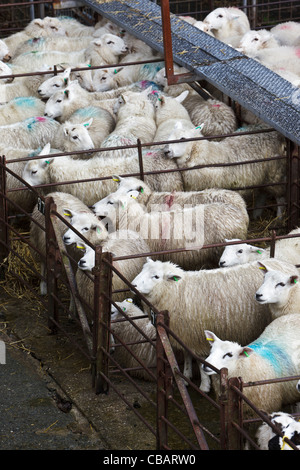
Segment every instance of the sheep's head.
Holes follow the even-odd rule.
[[[114,76],[116,72],[117,74],[118,69],[99,69],[94,71],[93,78],[93,87],[95,91],[101,92],[105,91],[110,90],[113,88],[114,84]]]
[[[93,122],[93,118],[85,122],[76,124],[66,122],[62,128],[64,136],[64,140],[63,144],[64,150],[69,151],[67,152],[94,149],[94,143],[89,133],[89,130]]]
[[[153,261],[151,258],[147,258],[147,260],[143,267],[142,271],[138,274],[132,282],[132,285],[140,292],[145,295],[152,295],[155,287],[163,283],[167,290],[168,283],[179,283],[183,277],[184,271],[176,265],[170,262]]]
[[[235,8],[217,8],[211,12],[204,18],[203,22],[208,25],[209,29],[214,33],[214,31],[219,31],[226,27],[229,23],[233,21],[238,20],[242,12]]]
[[[87,245],[86,245],[81,242],[82,243],[77,243],[76,248],[80,250],[84,253],[82,257],[78,262],[78,266],[81,270],[90,271],[94,268],[95,264],[95,250],[91,247]]]
[[[243,243],[232,245],[227,245],[224,249],[223,253],[219,261],[219,267],[228,267],[249,262],[254,255],[259,259],[265,251],[264,249],[253,246],[249,244]],[[227,242],[241,241],[238,239],[230,239],[232,240],[225,239],[226,243]]]
[[[266,30],[260,30],[256,31],[252,30],[245,33],[240,42],[239,48],[243,53],[251,56],[255,55],[258,50],[264,49],[268,47],[275,47],[279,45],[279,44],[272,34]]]
[[[50,150],[50,144],[47,144],[37,156],[45,155],[45,159],[41,159],[33,160],[28,161],[25,166],[22,174],[22,178],[31,186],[39,185],[47,183],[49,179],[48,170],[54,159],[49,156]]]
[[[171,143],[165,145],[163,150],[164,154],[167,158],[179,158],[186,154],[192,146],[193,142],[191,141],[186,141],[186,139],[189,139],[203,136],[201,132],[203,125],[190,129],[184,129],[182,124],[179,120],[179,122],[175,124],[173,130],[168,137],[168,141],[174,141],[178,140],[178,142]]]
[[[58,91],[51,96],[46,103],[44,115],[53,119],[58,118],[63,114],[64,109],[67,104],[76,100],[77,93],[76,92],[76,87],[80,86],[77,81],[71,81],[67,87]]]
[[[204,332],[206,339],[209,343],[211,348],[209,356],[204,360],[208,363],[215,368],[215,370],[207,364],[203,364],[202,367],[204,371],[207,375],[212,375],[217,373],[216,369],[219,370],[223,368],[228,368],[228,375],[233,376],[238,362],[241,361],[247,360],[252,353],[253,353],[253,349],[247,346],[243,347],[237,343],[229,341],[223,341],[216,336],[213,332],[206,330]]]
[[[103,223],[91,212],[76,212],[68,208],[64,210],[64,216],[74,228],[78,232],[84,237],[90,240],[92,239],[101,241],[107,238],[108,233]],[[75,231],[70,228],[64,233],[63,240],[66,245],[70,245],[74,243],[81,243],[82,239]]]
[[[95,49],[95,50],[103,48],[109,49],[109,50],[113,55],[118,56],[119,56],[128,52],[128,48],[125,43],[123,39],[120,37],[110,33],[108,33],[103,35],[98,39],[92,40],[92,44]]]
[[[33,20],[26,26],[25,31],[29,31],[32,37],[58,36],[63,36],[66,34],[65,30],[62,25],[61,21],[57,18],[53,17],[46,17],[42,19],[38,18]]]
[[[40,84],[39,89],[38,87],[38,92],[42,99],[43,98],[49,98],[55,93],[59,90],[66,88],[69,83],[70,77],[71,68],[67,68],[64,72],[60,73],[59,74],[49,78]]]
[[[263,270],[264,274],[264,280],[262,285],[257,291],[255,295],[255,299],[261,304],[276,304],[279,306],[285,305],[289,297],[290,293],[293,289],[297,288],[297,284],[299,279],[298,275],[294,274],[295,273],[287,274],[282,272],[267,268],[265,264],[258,262],[259,268]]]
[[[151,188],[147,185],[144,181],[134,177],[121,177],[117,175],[113,175],[113,180],[118,184],[118,188],[115,192],[116,195],[130,193],[134,191],[138,192],[139,195],[138,198],[139,201],[145,201],[145,199],[148,199],[152,192]]]

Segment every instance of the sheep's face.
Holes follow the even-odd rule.
[[[48,178],[47,176],[48,168],[52,160],[32,160],[27,163],[24,168],[23,172],[22,177],[26,182],[32,186],[38,185],[42,184],[47,183]]]
[[[297,284],[298,280],[298,276],[286,274],[278,271],[272,270],[268,270],[265,266],[261,264],[261,269],[263,269],[265,273],[264,281],[260,288],[257,291],[255,296],[256,300],[261,304],[272,304],[285,305],[288,300],[291,290],[295,288]]]
[[[67,68],[64,72],[54,76],[47,79],[41,83],[38,89],[38,92],[42,99],[43,98],[49,98],[55,93],[59,90],[60,90],[64,88],[69,84],[69,80],[71,68]]]
[[[64,36],[66,33],[59,19],[52,17],[46,17],[43,19],[38,18],[33,20],[29,23],[29,25],[24,29],[31,34],[31,36],[37,37],[52,36]]]
[[[94,86],[93,76],[93,72],[90,68],[86,70],[78,70],[71,73],[71,76],[73,80],[78,81],[79,85],[83,88],[89,91],[95,91]],[[76,68],[85,68],[90,66],[87,64],[78,64]]]
[[[2,75],[10,75],[12,74],[12,70],[11,69],[8,65],[1,61],[0,62],[0,79]],[[10,78],[8,78],[2,79],[4,83],[8,83],[13,81],[14,78],[12,77]]]
[[[74,228],[76,230],[85,237],[90,239],[93,234],[93,238],[98,238],[96,239],[102,240],[107,237],[107,232],[104,226],[101,222],[93,213],[87,212],[81,212],[77,213],[67,209],[64,211],[64,215],[69,221]],[[82,239],[72,229],[68,229],[63,236],[63,240],[66,245],[70,245],[74,243],[81,243]]]
[[[79,86],[77,81],[73,81],[65,88],[54,93],[48,100],[46,104],[45,109],[44,115],[53,119],[62,116],[65,106],[77,99],[76,98],[76,87]]]
[[[208,25],[209,29],[213,32],[215,31],[219,31],[226,27],[232,20],[237,20],[240,16],[237,9],[233,9],[229,10],[224,8],[217,8],[207,15],[204,20],[204,23]]]
[[[78,262],[78,267],[82,270],[84,270],[91,271],[95,265],[95,253],[94,249],[88,246],[87,245],[85,249],[85,253],[83,256]],[[81,246],[80,245],[76,246],[80,249],[81,249]]]
[[[103,35],[100,39],[97,39],[92,42],[94,44],[95,48],[99,47],[99,48],[103,47],[108,48],[113,55],[118,56],[119,56],[128,52],[128,48],[122,38],[113,34],[108,33]]]
[[[250,355],[253,351],[250,347],[242,347],[237,343],[229,341],[223,341],[218,338],[215,334],[207,330],[204,331],[207,341],[210,343],[211,349],[209,356],[204,360],[215,368],[219,370],[223,368],[228,368],[228,375],[230,376],[234,375],[234,371],[236,366],[237,361],[247,360]],[[207,375],[212,375],[218,373],[212,368],[203,364],[202,367]]]
[[[168,262],[154,261],[148,258],[141,272],[136,277],[132,282],[132,285],[140,292],[145,295],[151,295],[156,286],[164,282],[168,282],[172,283],[181,281],[183,271],[178,267],[172,263]]]
[[[241,243],[236,245],[230,245],[226,246],[221,257],[219,261],[219,267],[228,267],[249,262],[252,255],[257,255],[258,259],[265,250],[248,244]],[[226,240],[226,242],[232,242],[237,240]]]
[[[93,119],[91,118],[90,120],[83,123],[77,124],[67,123],[63,126],[63,130],[65,141],[63,145],[65,150],[69,152],[74,150],[75,151],[94,149],[94,145],[93,141],[89,133],[89,129],[92,124]]]
[[[300,449],[300,423],[293,419],[289,424],[281,427],[281,431],[284,435],[286,437],[297,446],[298,449]],[[269,450],[295,450],[286,442],[285,442],[283,438],[276,434],[268,443]]]
[[[108,69],[97,69],[99,70],[95,70],[93,77],[93,87],[95,91],[101,92],[109,90],[113,88],[113,74],[115,73]]]
[[[250,55],[254,55],[258,51],[267,47],[269,41],[272,37],[271,33],[265,30],[257,31],[251,30],[246,33],[243,37],[240,43],[240,48],[243,53]]]
[[[167,158],[179,158],[185,155],[188,151],[192,144],[193,143],[185,140],[187,139],[196,137],[200,137],[202,136],[201,132],[201,128],[186,130],[183,129],[181,123],[175,125],[173,130],[168,137],[168,141],[178,140],[178,142],[171,143],[164,146],[163,150],[164,154]]]
[[[131,298],[128,298],[121,302],[116,302],[116,304],[123,312],[127,313],[130,309],[132,307],[133,301]],[[123,318],[119,311],[115,305],[111,305],[111,320],[114,320],[118,318],[118,317]]]
[[[11,59],[11,55],[9,51],[8,47],[4,41],[2,40],[0,40],[0,60],[6,62],[10,60]]]

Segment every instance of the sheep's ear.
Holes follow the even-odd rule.
[[[204,330],[205,337],[207,341],[211,344],[212,344],[219,339],[214,333],[208,330]]]
[[[254,351],[253,349],[247,346],[243,347],[242,347],[240,352],[239,355],[241,357],[249,357]]]
[[[195,129],[201,132],[203,130],[204,124],[204,123],[200,124],[199,126],[195,127]]]
[[[83,243],[76,243],[76,248],[82,250],[82,251],[86,251],[86,245]]]
[[[65,96],[68,100],[70,92],[69,89],[65,89],[64,92],[64,98]]]
[[[266,266],[262,263],[258,261],[259,270],[260,269],[264,271],[264,273],[268,272],[268,270]]]
[[[69,128],[65,126],[63,129],[64,135],[67,136],[68,136],[69,132]]]
[[[169,275],[168,277],[168,281],[172,281],[179,282],[177,281],[181,280],[181,276],[180,276],[176,274],[177,275]]]
[[[48,155],[50,152],[51,148],[51,144],[49,143],[47,143],[43,148],[39,154],[40,155]]]
[[[116,175],[113,175],[112,177],[113,181],[120,183],[123,178]]]
[[[180,103],[183,102],[189,93],[189,90],[186,90],[184,91],[174,99]]]
[[[293,285],[297,283],[299,279],[299,276],[295,275],[291,275],[289,281],[291,285]]]
[[[68,209],[64,209],[63,212],[63,214],[65,217],[72,218],[73,216],[72,212]]]
[[[265,252],[265,249],[264,249],[250,245],[249,246],[250,252],[254,253],[261,254]]]
[[[64,84],[67,85],[68,85],[70,80],[70,75],[71,69],[70,67],[66,69],[65,69],[62,75],[63,81],[64,79]]]
[[[89,120],[83,123],[83,126],[87,128],[91,126],[93,122],[93,118],[90,118]]]
[[[95,231],[96,231],[97,235],[98,234],[102,233],[103,229],[101,226],[94,224],[96,225],[92,225],[91,229]]]
[[[43,19],[38,18],[34,20],[33,19],[33,24],[34,24],[42,28],[44,28],[44,24],[42,20]]]
[[[49,158],[51,159],[43,160],[42,163],[42,167],[44,167],[44,168],[51,164],[54,160],[54,158]]]

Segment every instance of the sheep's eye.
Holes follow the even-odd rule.
[[[159,276],[158,275],[154,275],[153,278],[158,279],[159,279]]]
[[[232,353],[227,353],[223,356],[223,360],[226,356],[231,357],[233,356]]]
[[[55,102],[60,103],[63,101],[60,99]]]
[[[52,86],[56,87],[59,87],[59,84],[55,84]]]
[[[223,18],[223,16],[224,15],[220,14],[219,13],[218,18]]]
[[[243,253],[243,249],[239,249],[241,250],[238,250],[238,253]]]
[[[114,44],[114,42],[112,41],[108,41],[107,44],[109,45],[110,44]]]
[[[31,172],[32,174],[36,174],[37,172],[37,170],[32,170]]]
[[[101,81],[105,81],[107,77],[101,77]]]
[[[281,282],[277,284],[276,287],[280,286],[284,287],[286,285],[282,282]]]
[[[260,40],[257,38],[252,39],[255,41],[256,41]]]
[[[88,227],[85,227],[81,230],[86,231],[90,230],[89,229]]]
[[[76,135],[72,137],[74,140],[78,139],[78,135],[77,137]]]
[[[113,202],[112,201],[108,201],[107,204],[109,204],[113,205]]]

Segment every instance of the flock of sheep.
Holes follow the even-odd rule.
[[[296,264],[300,253],[299,229],[294,230],[289,238],[277,241],[274,258],[270,258],[270,252],[241,242],[247,239],[249,220],[247,204],[253,192],[236,188],[266,184],[266,193],[278,203],[277,217],[281,216],[285,198],[282,186],[286,173],[285,160],[280,158],[285,152],[285,141],[277,131],[262,132],[267,126],[245,109],[242,129],[232,108],[222,101],[216,89],[206,101],[187,84],[167,86],[163,59],[147,45],[108,21],[102,19],[93,27],[81,25],[75,18],[47,18],[34,20],[22,31],[0,41],[0,74],[7,77],[0,80],[0,148],[8,163],[8,167],[32,186],[51,185],[37,190],[53,197],[58,212],[90,243],[112,253],[114,257],[162,251],[154,259],[141,257],[115,262],[115,266],[135,288],[159,310],[169,310],[171,330],[197,355],[207,360],[199,365],[202,392],[208,393],[212,385],[218,392],[218,381],[214,368],[228,367],[229,376],[241,376],[245,382],[300,374],[299,339],[300,324],[298,270]],[[201,22],[187,16],[182,19],[260,61],[297,87],[300,83],[299,24],[290,21],[269,30],[251,31],[246,14],[235,8],[217,8]],[[261,409],[267,413],[296,444],[300,430],[294,417],[278,411],[285,405],[299,401],[299,391],[293,381],[245,389],[245,394]],[[21,210],[32,213],[30,236],[33,256],[41,266],[40,294],[47,294],[45,259],[44,217],[38,209],[35,194],[30,191],[15,191],[10,193],[9,209],[12,214]],[[91,272],[95,264],[95,253],[75,232],[60,221],[61,236],[69,252],[77,261],[76,279],[79,294],[89,305],[93,306],[93,282],[86,272]],[[137,329],[118,321],[112,321],[113,341],[138,342],[145,335],[154,340],[156,332],[148,317],[136,320]],[[115,274],[112,279],[116,307],[112,306],[112,320],[121,320],[123,311],[129,318],[145,314],[123,290],[128,286]],[[151,368],[156,364],[155,350],[150,343],[134,344],[133,351],[141,363]],[[280,437],[262,425],[257,435],[261,448],[284,445]],[[136,142],[152,144],[142,150],[145,179],[125,176],[140,172]],[[117,347],[114,354],[129,368],[138,364],[134,357]],[[184,351],[184,376],[192,378],[192,358]],[[19,188],[21,183],[8,173],[6,186],[10,189]],[[29,72],[47,72],[32,76],[17,77],[12,81],[6,76]],[[226,243],[230,244],[225,248],[199,249],[204,245]],[[127,62],[152,61],[151,63],[125,66]],[[259,131],[253,134],[239,134],[244,130]],[[221,137],[235,131],[239,136]],[[260,163],[252,163],[256,159],[267,160]],[[64,156],[54,156],[58,153],[69,153]],[[181,349],[175,341],[174,348]]]

